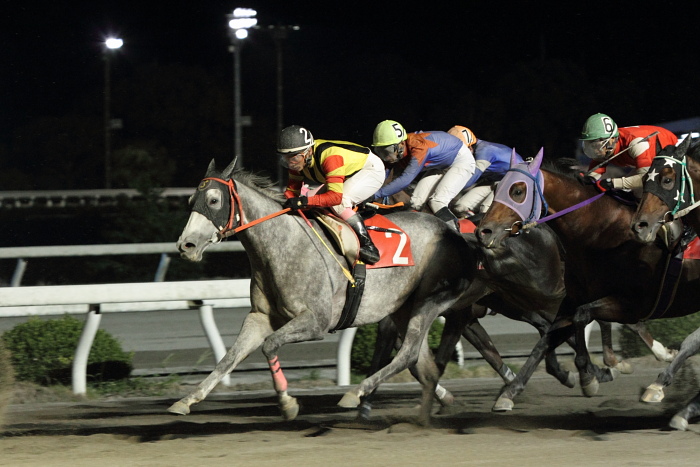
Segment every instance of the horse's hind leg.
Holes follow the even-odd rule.
[[[345,394],[338,405],[342,407],[350,408],[357,407],[360,402],[360,398],[371,392],[385,380],[416,363],[420,355],[421,346],[426,338],[429,327],[437,315],[430,313],[423,315],[419,313],[412,317],[407,327],[406,335],[399,351],[389,364],[374,374],[364,380],[354,389]],[[431,399],[437,384],[437,367],[431,357],[430,361],[435,369],[435,380],[429,389]],[[425,373],[426,378],[432,378],[433,373]],[[418,309],[425,308],[429,304],[425,304]],[[435,308],[434,304],[430,304],[431,308]],[[422,390],[426,390],[425,384]]]
[[[664,393],[663,389],[672,383],[673,378],[676,373],[688,358],[696,354],[700,348],[700,327],[685,338],[676,357],[663,372],[659,374],[655,382],[648,387],[640,398],[642,402],[657,403],[664,399]]]
[[[377,334],[377,338],[368,376],[375,373],[389,363],[391,359],[391,353],[397,345],[398,332],[391,316],[387,316],[378,323]],[[372,402],[377,389],[361,398],[362,401],[358,411],[358,418],[364,420],[368,420],[372,409]]]
[[[272,332],[267,315],[259,312],[251,312],[245,319],[238,337],[233,345],[219,362],[209,376],[198,385],[197,389],[168,408],[168,412],[185,415],[190,412],[190,406],[203,400],[216,385],[255,349],[263,342],[264,338]]]

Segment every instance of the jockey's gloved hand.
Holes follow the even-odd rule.
[[[595,185],[597,181],[595,177],[586,174],[582,172],[576,174],[576,179],[583,185]]]
[[[602,179],[596,182],[596,186],[603,192],[605,191],[614,189],[613,179]]]
[[[287,199],[283,206],[286,208],[291,208],[294,212],[305,207],[308,205],[308,198],[305,196],[298,197],[293,197]]]

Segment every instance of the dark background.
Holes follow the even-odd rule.
[[[470,127],[479,138],[513,146],[526,157],[544,146],[546,157],[573,156],[580,127],[590,114],[604,111],[621,125],[657,124],[698,115],[698,69],[697,8],[692,2],[477,2],[473,1],[431,2],[413,8],[398,2],[344,2],[114,1],[8,2],[3,9],[0,98],[0,190],[98,188],[103,186],[104,131],[103,127],[104,71],[101,43],[110,32],[122,38],[125,44],[112,60],[112,116],[124,122],[113,135],[114,188],[149,183],[160,186],[195,186],[212,157],[223,167],[233,158],[233,68],[225,15],[238,6],[256,8],[262,29],[253,31],[241,51],[243,114],[252,117],[252,126],[243,129],[244,167],[276,176],[276,59],[274,42],[264,26],[299,24],[284,42],[284,124],[304,124],[319,138],[348,140],[369,145],[375,124],[384,119],[398,119],[408,130],[446,130],[455,123]]]

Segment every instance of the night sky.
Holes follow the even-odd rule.
[[[285,124],[299,123],[306,126],[319,138],[351,140],[369,146],[373,127],[387,117],[401,121],[409,131],[445,129],[457,123],[471,127],[479,137],[523,148],[527,152],[549,144],[561,153],[570,150],[560,141],[574,141],[584,120],[595,111],[609,113],[620,125],[655,124],[700,115],[699,100],[697,14],[696,2],[478,2],[474,1],[430,2],[413,9],[399,2],[262,2],[114,0],[110,1],[12,2],[3,9],[0,96],[0,147],[3,157],[12,158],[16,131],[42,117],[64,115],[91,90],[99,91],[103,84],[102,40],[109,34],[119,35],[126,42],[114,64],[114,80],[126,79],[139,68],[152,63],[193,66],[232,84],[232,64],[225,15],[238,6],[256,8],[261,26],[295,24],[302,27],[285,41]],[[253,31],[242,54],[243,85],[243,113],[253,115],[254,128],[246,129],[245,138],[264,140],[263,152],[274,148],[275,126],[254,123],[275,120],[274,47],[266,31]],[[568,96],[556,112],[540,109],[563,93]],[[203,171],[211,154],[192,154]],[[538,100],[528,100],[534,83],[542,83]],[[566,81],[558,80],[550,70],[564,70]],[[523,82],[531,69],[543,74]],[[570,98],[579,92],[586,97],[581,103]],[[103,102],[96,98],[95,106],[98,116]],[[530,121],[527,132],[516,122]],[[249,140],[245,150],[257,149]]]

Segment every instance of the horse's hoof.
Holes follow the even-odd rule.
[[[361,421],[369,421],[372,408],[373,407],[369,404],[364,403],[360,405],[357,416],[357,419]]]
[[[181,401],[178,401],[170,406],[167,410],[168,412],[181,415],[186,415],[190,413],[189,406]]]
[[[514,406],[514,402],[509,398],[504,396],[500,396],[497,400],[492,409],[493,412],[507,412],[512,410]]]
[[[454,395],[450,392],[446,391],[442,398],[439,399],[439,403],[440,403],[442,407],[445,407],[453,405],[455,401]]]
[[[629,363],[625,361],[619,361],[613,368],[617,370],[622,374],[631,374],[635,371],[634,370],[633,366]]]
[[[339,402],[338,406],[345,408],[354,408],[358,407],[361,401],[359,397],[352,392],[347,392]]]
[[[573,388],[575,387],[576,383],[577,380],[579,376],[577,372],[568,372],[567,380],[563,383],[566,387]]]
[[[684,418],[678,415],[675,415],[671,420],[669,423],[669,427],[670,427],[676,430],[683,431],[687,431],[688,425],[688,421]]]
[[[280,405],[280,409],[283,417],[285,421],[289,421],[294,420],[297,416],[299,412],[299,406],[295,398],[289,397],[290,398]]]
[[[599,389],[599,384],[598,379],[594,377],[590,382],[590,383],[586,385],[582,385],[581,388],[584,395],[584,396],[588,397],[592,397],[596,395]]]
[[[653,383],[647,387],[645,391],[640,398],[641,402],[652,403],[657,403],[661,402],[664,398],[663,386],[656,383]]]

